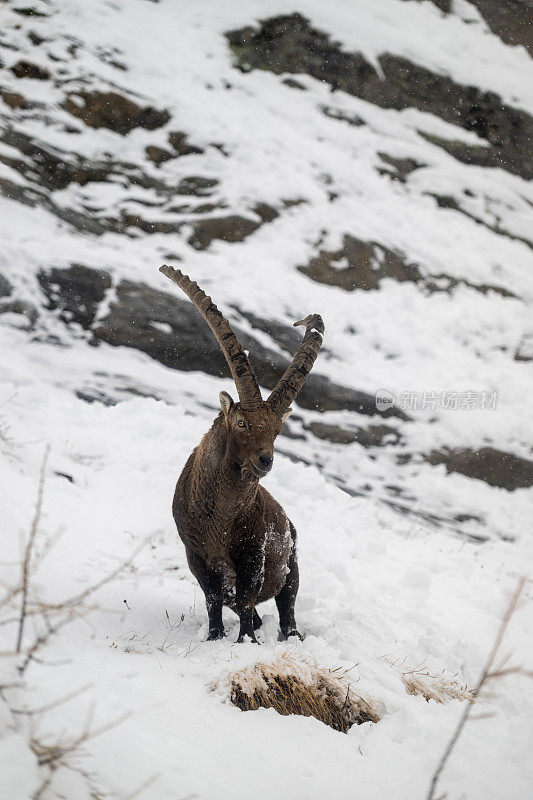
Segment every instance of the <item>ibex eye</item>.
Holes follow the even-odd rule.
[[[238,426],[242,428],[246,428],[246,422],[245,422],[242,420],[238,420]]]

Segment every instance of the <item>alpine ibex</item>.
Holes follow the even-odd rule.
[[[188,459],[176,486],[173,503],[173,514],[179,534],[185,546],[189,566],[205,594],[209,623],[208,640],[221,639],[224,634],[222,610],[224,604],[238,614],[240,620],[239,643],[247,636],[256,643],[254,631],[262,624],[255,607],[259,603],[275,597],[283,636],[299,635],[293,615],[299,580],[296,547],[296,530],[281,507],[259,482],[272,468],[274,442],[291,410],[290,405],[296,397],[312,367],[322,343],[323,322],[319,314],[310,315],[294,325],[305,325],[306,331],[297,353],[267,400],[263,401],[253,368],[229,324],[209,297],[180,270],[164,265],[159,270],[178,285],[195,305],[213,332],[228,363],[239,397],[236,404],[226,391],[219,392],[221,411],[208,431]]]

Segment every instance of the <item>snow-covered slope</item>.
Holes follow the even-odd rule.
[[[470,2],[455,0],[450,14],[417,0],[264,2],[70,1],[17,2],[0,9],[0,266],[2,585],[16,584],[21,548],[30,531],[44,446],[50,444],[31,603],[56,604],[104,578],[145,541],[133,562],[90,598],[98,607],[55,634],[24,673],[25,687],[1,690],[0,761],[10,797],[104,797],[221,798],[421,797],[462,708],[459,700],[443,706],[406,693],[400,674],[421,665],[434,675],[444,670],[474,685],[518,575],[531,573],[533,288],[531,155],[524,146],[531,125],[533,69],[526,49],[502,43]],[[325,346],[314,371],[327,378],[293,414],[266,485],[283,504],[299,531],[302,582],[296,611],[305,640],[290,647],[328,667],[351,667],[358,691],[379,701],[383,719],[338,734],[312,719],[278,717],[273,710],[242,713],[228,703],[223,686],[228,671],[278,652],[276,608],[265,605],[261,648],[236,644],[236,619],[227,611],[228,638],[208,644],[202,595],[190,573],[169,512],[173,487],[183,463],[215,416],[219,389],[233,390],[230,380],[200,371],[200,352],[180,367],[179,351],[186,332],[160,312],[178,294],[156,270],[162,262],[175,264],[195,279],[261,351],[264,388],[293,347],[286,331],[294,319],[319,310],[326,322]],[[526,799],[531,793],[531,705],[526,678],[514,675],[501,680],[481,708],[493,716],[470,722],[441,782],[451,797]],[[47,774],[26,744],[31,738],[50,743],[114,721],[129,711],[128,719],[93,738],[62,767],[38,796]],[[506,643],[517,663],[531,663],[531,583],[525,585],[526,604],[515,613]],[[333,65],[380,81],[374,95],[356,81],[338,90]],[[21,655],[1,659],[0,685],[16,681]],[[1,650],[10,653],[17,639],[15,623],[0,626]],[[47,619],[36,613],[25,626],[28,647]],[[45,707],[36,732],[17,710]],[[376,394],[392,398],[387,411],[366,402]],[[0,609],[17,618],[20,595]],[[86,691],[56,706],[54,702],[84,687]]]

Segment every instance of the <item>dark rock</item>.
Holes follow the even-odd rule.
[[[198,203],[200,204],[188,203],[168,206],[165,210],[169,213],[184,214],[190,215],[191,214],[207,214],[220,209],[224,209],[228,206],[223,202],[209,202],[207,203]]]
[[[427,165],[410,158],[400,158],[394,157],[380,151],[378,154],[381,160],[391,167],[393,169],[380,170],[381,173],[389,175],[393,179],[402,183],[406,182],[408,177],[412,172]]]
[[[109,161],[89,161],[77,154],[58,150],[13,128],[7,128],[0,132],[0,140],[21,152],[21,158],[0,154],[0,161],[16,170],[32,183],[32,187],[21,186],[0,177],[0,193],[30,206],[41,205],[82,232],[100,235],[108,231],[128,233],[128,227],[137,227],[148,232],[176,232],[180,225],[173,223],[144,221],[141,217],[119,211],[115,217],[97,217],[95,208],[88,205],[85,213],[57,205],[49,192],[63,189],[73,183],[83,186],[90,182],[103,182],[119,178],[123,183],[127,181],[131,185],[155,190],[163,199],[154,204],[163,205],[165,196],[170,201],[181,190],[190,195],[196,192],[201,197],[208,193],[211,186],[216,185],[216,180],[194,176],[182,180],[178,186],[168,186],[162,181],[141,171],[137,165],[130,163]],[[188,212],[197,210],[189,207]],[[39,186],[43,187],[47,191],[41,191]]]
[[[466,476],[484,481],[490,485],[513,491],[519,488],[525,488],[533,486],[533,461],[528,460],[490,447],[484,447],[478,450],[466,449],[448,449],[436,450],[424,457],[427,462],[433,465],[444,464],[448,473],[457,472]]]
[[[201,198],[209,196],[218,184],[217,179],[200,176],[189,176],[182,179],[177,186],[168,185],[162,180],[143,172],[135,163],[104,161],[89,161],[76,153],[61,151],[12,128],[0,131],[0,140],[20,151],[21,157],[0,154],[0,162],[4,163],[17,171],[33,184],[31,188],[0,178],[0,192],[4,195],[30,206],[41,205],[82,232],[100,235],[108,231],[133,235],[130,229],[137,228],[147,233],[178,233],[185,221],[144,220],[141,215],[118,209],[113,216],[97,215],[100,210],[89,204],[85,212],[56,205],[49,192],[63,189],[73,183],[83,186],[90,182],[103,182],[120,179],[121,183],[154,190],[159,197],[151,205],[161,206],[174,200],[177,194]],[[206,203],[202,205],[175,206],[165,207],[165,212],[194,214],[208,213],[224,205],[220,203]],[[132,201],[147,205],[145,200],[132,197],[128,206],[130,210]],[[40,191],[39,186],[47,191]]]
[[[416,283],[422,280],[422,276],[417,266],[406,262],[403,254],[393,251],[374,242],[365,242],[349,235],[344,235],[343,246],[337,251],[322,251],[305,266],[298,266],[298,270],[314,280],[329,285],[337,286],[350,292],[357,289],[370,290],[378,289],[382,278],[393,278],[400,282],[408,281]],[[336,263],[344,263],[348,261],[348,267],[335,267]]]
[[[266,333],[284,350],[291,356],[295,353],[299,346],[301,341],[301,336],[295,328],[284,324],[278,321],[266,319],[248,311],[244,311],[238,307],[234,306],[238,313],[248,321],[253,327]]]
[[[64,108],[74,116],[81,119],[88,127],[99,128],[103,127],[125,136],[135,128],[142,127],[148,130],[155,130],[170,121],[171,117],[168,111],[164,110],[160,111],[151,106],[141,107],[129,99],[115,92],[102,92],[96,90],[89,92],[83,91],[69,95],[64,104]]]
[[[47,39],[38,34],[34,31],[30,31],[27,35],[28,35],[28,39],[32,42],[33,45],[38,46],[44,42],[48,40]]]
[[[279,212],[273,207],[266,203],[257,203],[252,209],[261,219],[265,223],[271,222],[279,216]]]
[[[201,148],[187,142],[188,135],[183,132],[175,131],[177,132],[170,132],[168,138],[169,143],[176,153],[176,157],[193,154],[203,154],[204,150]]]
[[[288,209],[294,207],[296,207],[307,204],[308,201],[306,199],[299,197],[295,198],[290,198],[282,199],[282,204],[283,208]]]
[[[533,335],[525,335],[521,340],[515,352],[514,356],[514,360],[521,362],[529,362],[533,361]]]
[[[306,434],[302,431],[300,426],[296,427],[286,420],[282,426],[282,430],[280,435],[293,440],[301,440],[305,441],[307,438]]]
[[[228,157],[230,154],[229,150],[228,150],[224,144],[215,142],[211,142],[210,141],[209,146],[214,148],[218,150],[224,157]]]
[[[133,228],[137,228],[145,233],[150,234],[162,233],[165,234],[178,233],[183,226],[183,222],[175,222],[156,220],[147,220],[137,214],[126,213],[122,210],[118,217],[106,217],[104,221],[108,230],[112,230],[118,233],[129,233],[129,229]]]
[[[0,134],[0,140],[20,151],[24,156],[28,156],[32,160],[29,165],[27,159],[17,159],[0,156],[0,160],[18,171],[25,177],[35,182],[37,176],[39,184],[51,191],[65,189],[70,183],[77,183],[83,185],[91,181],[104,181],[113,171],[113,165],[100,162],[89,162],[74,154],[63,152],[36,140],[24,133],[13,129],[7,129]]]
[[[306,91],[307,90],[305,86],[300,82],[292,78],[285,78],[282,82],[287,86],[290,88],[297,89],[302,91]]]
[[[320,107],[324,115],[331,119],[345,122],[352,127],[359,127],[365,125],[364,120],[355,114],[349,115],[339,109],[326,105]]]
[[[258,203],[252,209],[259,219],[249,218],[238,215],[231,215],[198,220],[191,222],[192,232],[187,242],[198,250],[206,250],[215,239],[231,243],[241,242],[257,230],[261,225],[272,221],[279,216],[278,210],[265,203]],[[192,182],[194,179],[198,184],[201,180],[208,186],[208,179],[190,178],[186,181]],[[187,193],[182,189],[183,180],[180,184],[180,193]],[[198,185],[193,187],[198,195]]]
[[[491,167],[496,166],[494,153],[489,146],[481,145],[471,145],[455,139],[446,139],[433,134],[418,130],[418,134],[427,141],[443,149],[459,161],[466,164],[487,167]]]
[[[107,231],[108,227],[89,215],[57,205],[50,197],[47,192],[33,188],[25,187],[4,178],[0,178],[0,194],[27,206],[32,207],[38,206],[46,209],[84,234],[91,233],[97,235],[101,235]],[[8,163],[7,159],[0,156],[0,161]]]
[[[457,287],[464,286],[472,289],[484,295],[486,295],[492,292],[501,296],[516,299],[517,295],[504,287],[490,284],[475,284],[464,279],[458,279],[443,273],[429,276],[425,282],[425,287],[430,294],[441,291],[445,291],[449,293]]]
[[[366,428],[346,428],[336,425],[314,421],[304,426],[306,430],[311,431],[317,438],[327,440],[335,444],[350,444],[356,442],[366,448],[381,446],[388,444],[398,444],[400,436],[396,429],[385,425],[371,425]]]
[[[533,56],[533,5],[527,0],[469,0],[476,6],[493,33],[500,37],[506,44],[524,46]]]
[[[316,373],[312,373],[307,380],[298,398],[299,406],[313,410],[324,411],[347,410],[370,416],[393,417],[408,421],[408,416],[402,411],[393,406],[384,410],[377,410],[376,405],[376,399],[375,395],[349,388],[332,382],[326,377]]]
[[[12,286],[8,279],[1,274],[0,275],[0,297],[5,297],[10,295],[12,291]]]
[[[177,188],[176,193],[184,195],[190,195],[200,197],[210,196],[212,194],[212,190],[218,185],[218,179],[208,178],[200,176],[189,176],[181,180]]]
[[[212,333],[192,303],[168,293],[156,290],[142,283],[123,281],[116,288],[117,301],[111,304],[109,314],[94,327],[95,339],[114,345],[123,345],[139,349],[169,367],[187,371],[200,370],[212,375],[229,376],[227,364]],[[279,363],[281,359],[278,354],[264,349],[254,339],[236,328],[236,332],[244,348],[253,350],[254,354],[266,353],[265,359],[270,356]]]
[[[58,205],[48,198],[44,197],[41,204],[61,220],[71,225],[81,233],[86,234],[102,235],[110,230],[114,230],[114,228],[95,218],[92,214],[79,212],[73,209],[66,208]]]
[[[148,159],[152,161],[157,165],[163,163],[176,157],[175,155],[169,151],[157,146],[150,145],[145,148],[146,155]]]
[[[214,240],[220,240],[233,243],[242,241],[258,229],[263,222],[237,215],[230,215],[225,217],[211,218],[192,222],[191,225],[193,231],[187,242],[198,250],[206,250]]]
[[[30,6],[28,7],[18,7],[11,9],[16,13],[23,16],[32,17],[30,16],[39,17],[47,17],[48,15]]]
[[[328,251],[322,250],[304,266],[298,266],[298,270],[317,282],[337,286],[347,291],[362,290],[377,290],[383,278],[391,278],[400,282],[409,282],[419,284],[430,294],[437,292],[450,292],[458,286],[466,286],[484,294],[494,292],[506,297],[517,297],[514,293],[504,287],[486,284],[477,284],[442,273],[438,275],[423,275],[418,265],[406,262],[403,252],[391,250],[374,242],[364,242],[350,235],[344,235],[343,245],[338,251]],[[335,264],[348,262],[346,267],[336,267]],[[456,208],[452,204],[445,206]]]
[[[28,101],[21,94],[4,90],[0,90],[0,95],[5,103],[12,109],[27,109],[29,105]]]
[[[112,398],[104,392],[93,387],[86,389],[79,389],[75,391],[75,395],[80,399],[91,404],[95,402],[100,403],[106,407],[111,407],[116,406],[118,402],[116,399]]]
[[[191,145],[186,142],[187,134],[179,132],[173,132],[169,134],[168,140],[173,149],[173,152],[161,147],[153,145],[147,146],[145,150],[148,159],[152,161],[158,165],[172,159],[191,154],[201,154],[205,151],[198,147]],[[186,182],[183,185],[184,189],[182,193],[188,194],[197,193],[198,189],[204,188],[208,189],[217,184],[217,181],[213,179],[195,178],[184,179],[189,182],[189,187]],[[200,182],[200,186],[195,185],[193,181]]]
[[[119,60],[123,52],[114,47],[97,47],[97,53],[99,60],[123,72],[128,70],[127,66],[123,61]]]
[[[0,315],[7,313],[18,315],[22,318],[20,327],[26,330],[32,330],[39,317],[39,311],[33,304],[27,301],[15,298],[13,299],[4,299],[0,301]]]
[[[533,241],[509,232],[501,227],[498,219],[496,223],[492,225],[482,218],[464,209],[454,196],[447,195],[443,195],[427,192],[427,196],[433,197],[437,203],[439,208],[447,209],[456,211],[464,215],[478,224],[483,226],[497,234],[515,241],[520,241],[531,249],[533,249]],[[514,296],[511,292],[507,296]]]
[[[104,341],[115,346],[125,346],[139,349],[170,368],[188,371],[198,370],[220,377],[230,377],[229,368],[212,333],[192,303],[179,299],[176,295],[156,290],[142,283],[122,281],[116,289],[116,301],[111,303],[109,313],[93,327],[95,341]],[[376,409],[375,396],[333,383],[324,376],[314,373],[309,376],[298,398],[298,404],[305,408],[322,411],[346,409],[369,415],[392,416],[408,419],[403,412],[393,407],[381,412]],[[233,326],[243,348],[249,351],[260,383],[268,389],[273,389],[291,361],[276,352],[264,347],[254,338],[237,327]]]
[[[472,521],[482,523],[484,522],[483,518],[478,515],[476,515],[469,513],[460,513],[455,515],[454,516],[454,520],[461,523]]]
[[[242,310],[234,304],[233,308],[252,325],[254,329],[260,330],[267,334],[277,343],[279,347],[287,352],[291,358],[299,347],[302,336],[294,326],[290,326],[278,321],[260,317],[251,312]],[[323,345],[320,352],[322,356],[331,356],[329,349]]]
[[[277,210],[265,203],[259,203],[254,206],[252,210],[258,216],[260,220],[234,215],[222,217],[215,217],[190,223],[193,231],[187,242],[198,250],[206,250],[214,240],[220,240],[231,243],[240,242],[256,231],[263,224],[271,222],[279,216]]]
[[[11,69],[17,78],[30,78],[40,80],[46,80],[50,78],[50,72],[46,69],[26,60],[19,60]]]
[[[108,272],[101,270],[97,270],[80,265],[73,265],[69,268],[65,269],[54,268],[47,272],[40,272],[37,276],[42,289],[48,300],[47,308],[51,310],[59,309],[59,318],[66,323],[75,322],[88,331],[93,324],[99,305],[104,298],[106,290],[111,287],[111,278]]]
[[[491,166],[497,166],[528,179],[533,178],[533,119],[528,113],[504,104],[499,96],[491,92],[483,92],[476,87],[457,84],[450,77],[435,73],[402,57],[387,53],[379,56],[380,75],[374,66],[360,53],[347,53],[327,35],[312,27],[305,17],[297,13],[263,20],[258,28],[246,27],[226,34],[238,65],[245,71],[256,68],[276,73],[307,74],[330,85],[333,91],[339,89],[382,107],[400,110],[411,107],[433,114],[450,123],[476,133],[491,143],[486,153]]]

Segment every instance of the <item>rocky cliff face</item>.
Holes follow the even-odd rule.
[[[266,390],[274,386],[299,342],[290,322],[313,310],[326,318],[325,348],[280,442],[280,451],[291,458],[318,464],[344,491],[372,496],[405,514],[476,537],[514,535],[500,526],[498,513],[512,491],[518,512],[533,481],[526,406],[532,390],[531,361],[533,282],[532,192],[533,76],[525,27],[531,12],[529,3],[444,3],[395,0],[384,15],[370,4],[341,3],[327,15],[306,2],[290,13],[269,13],[259,4],[237,4],[231,12],[213,8],[209,27],[201,24],[202,11],[176,9],[169,2],[145,3],[142,28],[128,4],[80,4],[74,16],[54,0],[25,4],[4,2],[0,49],[0,320],[4,329],[20,328],[28,348],[74,348],[81,362],[92,347],[101,353],[103,368],[70,389],[84,402],[117,403],[138,392],[175,402],[183,392],[206,404],[197,387],[196,372],[224,378],[229,373],[211,335],[190,304],[164,284],[156,269],[164,261],[177,264],[206,287],[229,316]],[[126,375],[119,380],[104,367],[110,347],[122,347],[126,374],[135,350],[181,376],[175,396]],[[388,402],[376,403],[376,394],[386,387]]]

